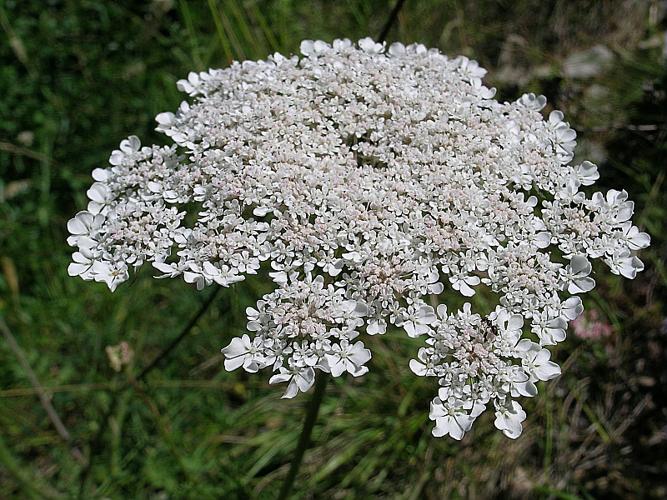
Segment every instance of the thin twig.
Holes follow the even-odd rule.
[[[98,429],[90,443],[90,452],[87,464],[81,474],[79,489],[79,498],[83,497],[84,489],[93,465],[94,459],[101,445],[101,440],[108,426],[113,410],[120,395],[126,390],[131,388],[138,381],[144,380],[151,371],[177,347],[184,338],[188,335],[199,320],[207,311],[220,291],[220,287],[216,287],[192,318],[187,323],[177,337],[146,366],[134,380],[131,380],[112,390],[110,403],[101,421]]]
[[[397,1],[388,18],[378,38],[378,42],[384,42],[386,39],[393,25],[397,19],[398,15],[404,4],[406,0],[397,0]]]
[[[315,422],[317,418],[327,383],[329,378],[328,374],[322,372],[316,377],[315,384],[315,388],[307,409],[302,429],[294,456],[287,476],[282,486],[278,500],[284,500],[289,496],[302,461],[304,454],[310,443],[310,439]]]
[[[136,378],[136,380],[141,381],[165,358],[171,353],[190,332],[199,320],[206,312],[220,291],[221,287],[217,286],[197,312],[184,327],[181,332],[173,341],[144,368]]]
[[[5,152],[19,156],[22,156],[44,162],[56,163],[53,159],[48,156],[34,151],[27,148],[16,145],[9,142],[4,141],[0,141],[0,151],[5,151]]]
[[[24,352],[9,328],[3,318],[0,318],[0,327],[9,347],[16,357],[19,363],[25,372],[41,403],[56,431],[63,441],[71,443],[71,436],[52,404],[49,395],[43,387],[32,369]],[[83,463],[84,459],[79,449],[75,447],[70,451],[76,460]]]
[[[656,124],[619,124],[621,125],[599,126],[588,128],[583,128],[579,130],[586,132],[607,132],[620,130],[624,130],[640,132],[654,132],[664,128],[660,125]]]
[[[74,384],[70,384],[43,386],[43,388],[48,394],[65,393],[72,393],[85,392],[103,389],[105,390],[110,388],[113,384],[107,382],[107,383]],[[15,388],[11,388],[0,390],[0,399],[7,398],[17,398],[36,395],[38,392],[34,387],[16,387]]]
[[[172,380],[160,380],[152,381],[150,385],[154,389],[175,389],[179,390],[185,388],[218,390],[226,390],[232,387],[232,382],[222,382],[217,380],[203,379],[199,380],[187,379],[183,380],[177,379]],[[103,390],[114,390],[117,385],[112,382],[105,382],[101,383],[66,384],[51,386],[43,386],[45,391],[49,394],[64,393],[80,393]],[[18,398],[36,395],[37,391],[31,387],[18,387],[0,390],[0,399],[7,398]]]

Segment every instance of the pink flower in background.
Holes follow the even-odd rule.
[[[131,362],[134,355],[134,351],[126,341],[121,341],[119,344],[106,346],[105,350],[107,354],[110,364],[114,371],[119,372],[122,370],[123,366],[127,365]]]
[[[572,327],[575,335],[581,339],[597,340],[608,337],[613,333],[613,329],[611,325],[605,321],[600,319],[600,313],[596,310],[585,311],[584,314],[572,322]]]

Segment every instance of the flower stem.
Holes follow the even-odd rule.
[[[397,19],[398,15],[404,4],[406,0],[397,0],[397,1],[388,18],[378,38],[378,42],[384,42],[386,39],[393,25]]]
[[[222,288],[216,285],[213,290],[194,316],[189,321],[183,328],[178,336],[173,339],[168,346],[155,357],[139,374],[136,378],[136,380],[144,380],[149,373],[178,346],[185,337],[191,332],[193,328],[207,311]]]
[[[310,443],[310,438],[315,422],[316,421],[329,377],[324,373],[320,373],[316,378],[314,392],[308,406],[304,420],[302,429],[294,456],[292,460],[288,474],[282,486],[278,500],[285,500],[290,493],[301,464],[304,454]]]

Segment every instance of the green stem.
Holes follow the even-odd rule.
[[[287,499],[290,493],[301,464],[304,454],[310,443],[310,439],[315,422],[316,421],[329,377],[325,373],[320,373],[320,375],[316,376],[314,392],[308,406],[304,420],[302,429],[293,460],[292,460],[288,474],[282,486],[278,499],[283,500]]]
[[[406,0],[397,0],[397,1],[388,18],[378,38],[378,42],[383,43],[386,39],[402,8]]]

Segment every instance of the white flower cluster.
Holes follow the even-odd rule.
[[[111,291],[128,278],[128,269],[150,261],[163,277],[180,276],[200,289],[214,283],[226,287],[258,272],[268,271],[277,287],[247,311],[249,334],[233,340],[224,350],[226,368],[254,372],[271,366],[271,383],[287,383],[286,398],[312,387],[316,370],[336,376],[365,374],[371,354],[359,336],[383,334],[391,324],[426,342],[409,366],[416,375],[437,377],[440,390],[430,406],[435,435],[460,439],[485,407],[495,410],[497,428],[511,438],[519,436],[525,415],[516,397],[537,395],[536,381],[552,379],[561,372],[545,347],[564,340],[567,324],[584,310],[578,294],[594,288],[589,259],[600,258],[616,273],[632,279],[644,267],[634,252],[649,245],[649,236],[631,224],[633,206],[624,190],[587,195],[580,190],[598,179],[597,167],[589,162],[571,166],[576,134],[557,110],[543,120],[544,97],[527,94],[511,104],[498,102],[481,80],[486,71],[465,57],[450,58],[422,45],[380,44],[366,38],[353,45],[349,40],[302,42],[302,57],[276,54],[264,61],[235,63],[229,68],[194,74],[178,82],[178,88],[195,98],[175,112],[157,115],[158,129],[175,143],[170,147],[143,147],[135,136],[123,141],[110,158],[111,168],[94,170],[88,209],[69,221],[69,243],[77,247],[68,273],[107,283]],[[433,309],[442,293],[484,297],[486,312],[474,313],[470,304],[450,313],[444,304]]]

